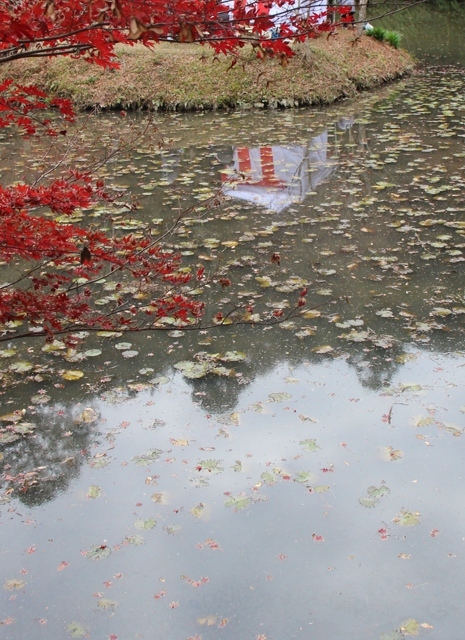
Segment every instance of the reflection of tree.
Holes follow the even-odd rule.
[[[2,461],[2,478],[11,477],[16,479],[5,483],[14,489],[14,494],[24,504],[30,507],[39,505],[54,498],[57,493],[65,490],[72,479],[78,475],[92,441],[92,425],[73,422],[73,403],[68,406],[61,403],[40,411],[32,417],[36,427],[33,434],[8,445],[3,449],[4,457]],[[34,471],[38,474],[30,479],[38,482],[29,486],[29,482],[24,480],[24,475]]]

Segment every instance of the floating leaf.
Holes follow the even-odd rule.
[[[309,486],[313,484],[316,481],[317,477],[315,473],[311,472],[303,471],[299,471],[294,478],[295,482]]]
[[[399,515],[394,518],[394,522],[402,526],[417,526],[420,522],[420,514],[417,512],[411,512],[406,510],[402,510]]]
[[[277,403],[292,399],[292,395],[288,393],[284,392],[275,392],[270,394],[269,393],[267,402],[273,403],[271,402]]]
[[[128,350],[131,348],[132,344],[132,343],[125,342],[121,342],[114,345],[115,347],[115,349],[125,351],[123,350]]]
[[[9,590],[19,590],[23,589],[26,585],[27,584],[24,580],[18,579],[9,579],[4,582],[4,589]]]
[[[87,551],[86,556],[87,558],[95,560],[99,560],[107,558],[111,553],[111,548],[106,545],[94,545]]]
[[[134,526],[136,529],[143,530],[150,530],[154,528],[156,526],[157,522],[154,518],[150,518],[145,520],[141,519],[138,519],[138,520],[134,522]]]
[[[186,378],[192,379],[196,379],[201,378],[205,376],[209,373],[212,365],[208,362],[181,361],[175,364],[174,368],[178,369]]]
[[[201,502],[200,502],[190,510],[191,514],[195,517],[197,518],[201,518],[204,514],[205,510],[205,504]]]
[[[89,424],[95,422],[98,418],[99,417],[95,410],[91,408],[85,408],[79,415],[76,420],[76,422]]]
[[[310,350],[313,352],[319,354],[326,354],[331,352],[335,349],[329,345],[320,345],[322,346],[315,347]]]
[[[13,423],[18,422],[20,421],[26,412],[25,408],[20,410],[16,410],[12,412],[0,416],[0,421],[5,422]]]
[[[330,485],[318,485],[313,487],[313,492],[316,493],[321,493],[325,492],[330,489]]]
[[[412,636],[418,636],[420,628],[420,624],[414,619],[412,618],[405,621],[401,624],[401,630],[404,634]]]
[[[134,456],[132,459],[135,463],[135,464],[139,466],[143,466],[148,465],[155,461],[159,459],[163,451],[159,449],[150,449],[144,454],[138,456]]]
[[[321,448],[316,444],[316,440],[314,439],[307,439],[299,442],[300,446],[301,445],[305,451],[311,452],[315,452]]]
[[[75,638],[81,638],[88,637],[88,633],[85,627],[81,623],[74,621],[68,625],[66,630],[70,637]]]
[[[201,625],[210,626],[212,626],[217,625],[216,624],[219,619],[218,617],[213,615],[209,615],[209,616],[197,618],[197,623]]]
[[[210,473],[216,474],[224,471],[224,468],[220,466],[220,460],[208,459],[207,460],[203,460],[198,463],[197,467],[199,471],[207,471]]]
[[[25,373],[29,371],[33,368],[34,365],[30,362],[26,361],[19,361],[14,363],[9,366],[9,370],[14,372],[17,373]]]
[[[430,417],[416,416],[412,418],[412,422],[413,426],[418,427],[423,427],[431,425],[434,421],[434,419]]]
[[[244,509],[248,507],[250,503],[250,498],[246,496],[240,495],[238,496],[231,496],[226,500],[224,504],[228,507],[233,507],[234,510],[238,511]]]
[[[18,352],[14,349],[4,349],[0,350],[0,358],[7,358],[14,357],[17,353]]]
[[[103,492],[101,488],[97,485],[91,485],[86,495],[86,497],[93,499],[95,499],[103,495]]]
[[[157,504],[168,504],[168,498],[166,492],[158,492],[153,494],[152,493],[151,500]]]
[[[145,540],[142,535],[136,534],[132,534],[128,536],[126,536],[125,541],[128,544],[136,546],[140,546],[144,544],[145,544]]]
[[[175,446],[181,447],[185,447],[189,445],[189,441],[184,439],[178,439],[170,438],[170,442]]]
[[[114,610],[118,604],[117,601],[113,601],[108,599],[99,599],[97,602],[97,607],[101,610]]]
[[[271,486],[272,486],[277,483],[279,477],[277,476],[272,472],[266,471],[267,472],[263,472],[260,476],[260,478],[266,485]]]
[[[66,380],[70,381],[74,381],[78,380],[83,377],[84,377],[84,372],[79,370],[67,370],[63,372],[62,377]]]
[[[220,357],[220,360],[227,362],[239,362],[245,360],[247,356],[244,352],[234,351],[227,351],[224,355]]]
[[[97,349],[92,349],[84,351],[84,355],[87,357],[95,357],[101,355],[102,351],[103,350]]]
[[[379,501],[374,497],[370,496],[366,496],[359,499],[359,503],[363,506],[367,508],[371,508],[375,507],[378,503]]]
[[[165,531],[170,535],[177,535],[182,529],[183,528],[179,525],[165,525],[163,528],[164,532]]]
[[[139,353],[138,351],[134,350],[127,350],[122,352],[122,356],[127,359],[133,358],[137,356]]]

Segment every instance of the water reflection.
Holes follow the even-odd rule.
[[[312,138],[306,146],[299,145],[291,146],[263,146],[251,148],[238,146],[233,148],[233,162],[228,173],[223,174],[224,183],[223,188],[225,195],[261,206],[276,212],[281,212],[292,204],[303,201],[310,190],[314,189],[331,175],[337,166],[337,160],[332,157],[328,145],[328,129]]]

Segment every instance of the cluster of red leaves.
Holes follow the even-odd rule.
[[[150,237],[110,236],[101,231],[59,222],[53,217],[38,213],[39,209],[45,209],[55,215],[70,215],[78,209],[86,209],[102,199],[109,200],[102,184],[86,175],[73,173],[68,179],[53,180],[48,186],[31,187],[25,184],[17,184],[6,187],[0,186],[0,255],[3,261],[18,269],[19,277],[14,281],[0,285],[0,323],[4,325],[13,322],[26,320],[33,325],[40,325],[49,334],[84,326],[105,329],[134,328],[141,311],[151,324],[164,317],[172,317],[187,323],[192,318],[200,318],[204,306],[176,292],[176,288],[188,282],[190,275],[179,272],[180,256],[163,252]],[[119,271],[124,276],[129,276],[136,286],[150,290],[156,284],[164,284],[166,294],[144,301],[144,307],[137,306],[122,292],[111,312],[103,315],[91,305],[92,284],[104,277],[119,276]],[[119,281],[115,288],[117,292],[123,288]]]
[[[60,55],[84,56],[90,61],[106,67],[115,66],[113,55],[114,45],[119,42],[132,43],[139,41],[149,45],[162,40],[209,43],[218,53],[231,53],[246,42],[252,42],[257,48],[257,53],[261,58],[267,51],[279,54],[292,55],[288,38],[303,40],[314,35],[316,31],[328,30],[332,27],[323,20],[327,12],[317,12],[311,8],[314,0],[299,3],[301,10],[298,15],[282,0],[275,1],[279,14],[280,37],[269,41],[269,32],[275,25],[276,17],[262,10],[264,3],[253,2],[205,0],[94,0],[19,0],[3,3],[0,13],[0,48],[6,61],[27,57],[42,57]],[[350,8],[339,7],[338,12],[343,18]],[[229,12],[230,20],[223,19]]]

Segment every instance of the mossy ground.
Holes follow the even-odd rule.
[[[25,82],[35,84],[54,94],[72,98],[77,107],[82,109],[94,107],[131,109],[138,108],[177,110],[215,109],[253,106],[260,107],[284,107],[328,104],[342,98],[354,96],[359,90],[371,88],[409,73],[414,64],[408,53],[365,36],[355,40],[355,31],[347,29],[329,38],[325,34],[317,39],[296,46],[296,56],[283,68],[277,60],[259,61],[251,49],[244,49],[237,64],[231,68],[231,59],[223,56],[216,57],[206,46],[169,43],[156,45],[152,51],[140,45],[119,47],[116,52],[121,66],[119,70],[105,70],[84,61],[65,58],[19,61],[3,68],[0,74]]]

